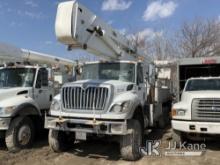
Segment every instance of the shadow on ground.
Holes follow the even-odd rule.
[[[81,157],[93,158],[98,159],[103,158],[107,160],[109,160],[116,161],[120,159],[120,156],[119,147],[118,143],[109,141],[104,141],[103,139],[99,140],[98,139],[96,140],[91,140],[83,142],[78,142],[75,144],[73,149],[68,151],[68,152]]]

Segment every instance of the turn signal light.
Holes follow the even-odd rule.
[[[176,109],[172,109],[171,112],[171,117],[173,117],[177,115],[177,113]]]

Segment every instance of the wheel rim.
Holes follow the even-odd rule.
[[[31,138],[31,129],[28,125],[24,125],[19,129],[18,136],[18,143],[19,141],[20,145],[24,145],[23,146],[28,144]]]

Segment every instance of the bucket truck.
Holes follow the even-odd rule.
[[[144,53],[135,45],[131,43],[128,39],[112,28],[85,7],[76,1],[61,2],[58,7],[55,26],[56,34],[59,41],[67,46],[69,50],[76,48],[81,48],[95,55],[104,59],[99,61],[86,63],[82,68],[81,79],[75,82],[67,83],[61,88],[61,93],[54,97],[49,113],[46,117],[45,122],[45,128],[49,128],[49,144],[52,150],[56,152],[62,152],[70,146],[70,143],[76,140],[85,140],[91,136],[114,136],[120,144],[121,157],[126,160],[138,160],[141,156],[140,147],[142,147],[143,136],[146,129],[154,127],[159,122],[163,122],[165,111],[162,107],[169,102],[169,93],[166,87],[161,91],[162,87],[157,81],[155,73],[155,66],[152,61],[143,57]],[[155,96],[157,90],[159,93]]]
[[[13,46],[1,43],[0,46],[0,58],[2,65],[0,68],[0,138],[5,138],[6,145],[9,151],[15,152],[20,149],[30,147],[32,144],[35,136],[43,127],[44,115],[49,109],[54,95],[58,92],[59,84],[56,79],[61,80],[60,75],[68,75],[66,69],[62,71],[62,68],[69,67],[73,67],[73,62],[65,59],[59,58],[44,54],[17,48]]]

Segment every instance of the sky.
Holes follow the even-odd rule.
[[[214,19],[220,19],[220,0],[77,0],[91,10],[114,28],[119,30],[123,34],[127,35],[131,34],[138,33],[143,37],[151,38],[158,33],[162,34],[166,33],[171,35],[180,28],[184,22],[192,21],[197,18]],[[57,41],[56,39],[54,27],[57,5],[63,0],[0,0],[0,42],[8,43],[19,47],[66,58],[73,59],[90,59],[92,58],[85,53],[80,51],[67,51],[66,47]]]

